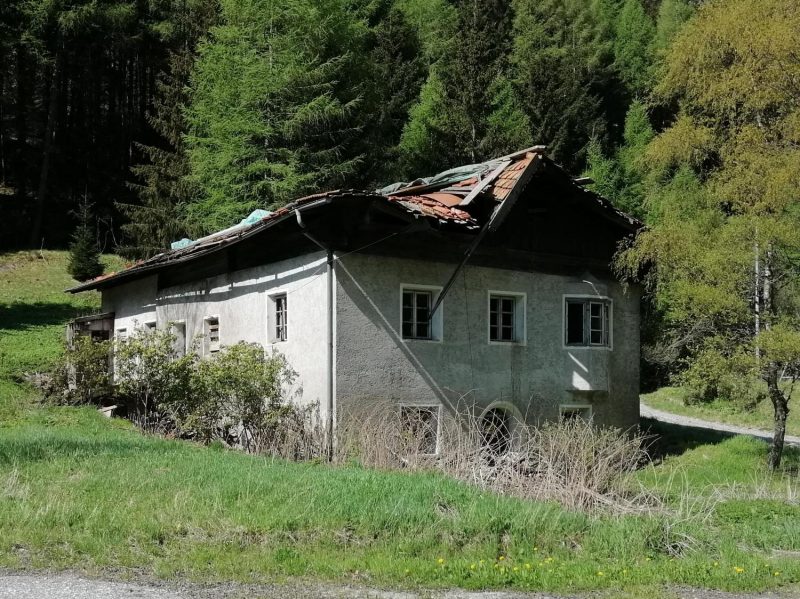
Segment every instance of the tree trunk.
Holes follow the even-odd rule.
[[[767,382],[769,395],[773,405],[774,413],[774,427],[772,443],[768,458],[768,465],[770,469],[774,471],[780,466],[784,444],[786,421],[789,412],[788,403],[788,399],[779,386],[779,369],[778,364],[774,362],[770,362],[767,372]]]
[[[765,365],[766,369],[764,377],[766,381],[770,398],[773,405],[774,417],[774,425],[773,438],[768,458],[768,467],[774,471],[780,466],[784,445],[786,421],[789,412],[788,405],[788,398],[780,388],[779,383],[780,365],[772,358]],[[762,277],[762,289],[763,329],[770,330],[774,313],[773,288],[773,251],[768,245],[763,257]]]
[[[61,55],[59,50],[54,61],[50,81],[47,118],[43,140],[42,153],[42,161],[34,215],[29,242],[31,247],[38,247],[41,243],[41,237],[44,209],[47,198],[51,157],[59,106],[58,102],[60,89]]]

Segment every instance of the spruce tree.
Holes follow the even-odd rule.
[[[97,277],[103,273],[103,266],[100,260],[101,253],[97,241],[97,237],[91,203],[84,199],[79,206],[76,215],[78,219],[78,225],[72,235],[72,241],[69,247],[69,257],[67,269],[69,274],[79,281],[85,281]]]

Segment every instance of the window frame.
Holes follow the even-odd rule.
[[[562,323],[561,336],[563,349],[582,349],[605,350],[609,351],[613,350],[613,301],[610,297],[586,294],[563,294],[562,299]],[[570,303],[575,304],[583,304],[583,343],[568,343],[568,307]],[[603,343],[591,343],[592,324],[591,307],[593,305],[602,305],[601,320],[605,327],[605,339]]]
[[[498,290],[487,290],[486,312],[487,324],[487,344],[505,346],[514,345],[527,346],[527,294],[523,292],[519,292]],[[514,336],[513,340],[506,340],[492,339],[491,310],[491,303],[493,298],[514,300],[514,322],[513,324]]]
[[[288,301],[289,290],[276,290],[267,294],[267,307],[266,322],[267,332],[266,330],[268,344],[279,344],[288,342],[291,338],[289,334]],[[283,311],[284,321],[282,326],[283,330],[283,339],[278,334],[278,300],[284,299],[284,305],[285,309]]]
[[[435,437],[435,449],[433,453],[420,452],[419,456],[438,456],[441,448],[441,431],[442,423],[441,412],[442,406],[439,404],[423,404],[401,403],[398,410],[399,424],[401,428],[400,433],[404,432],[402,429],[404,422],[404,410],[430,411],[435,419],[436,426],[434,431]]]
[[[204,341],[203,345],[204,351],[204,355],[208,356],[219,352],[222,346],[221,341],[221,325],[219,315],[209,315],[203,318],[203,327]],[[217,333],[216,349],[212,348],[211,331],[211,323],[216,321]]]
[[[120,342],[127,341],[128,337],[128,327],[122,327],[114,329],[114,339]]]
[[[430,294],[430,309],[434,306],[442,290],[441,286],[435,286],[415,284],[401,284],[399,298],[399,324],[397,332],[401,340],[405,342],[440,343],[443,341],[443,328],[444,300],[438,307],[430,321],[430,338],[416,337],[405,337],[403,333],[404,317],[403,312],[404,304],[403,306],[404,294],[407,292],[425,292]]]
[[[593,423],[594,414],[592,405],[586,404],[568,403],[570,404],[559,404],[559,422],[564,423],[564,415],[566,412],[579,411],[586,412],[588,416],[582,419],[588,423]]]
[[[157,329],[157,321],[153,320],[149,320],[151,321],[146,321],[143,323],[144,329],[148,332],[156,331]]]

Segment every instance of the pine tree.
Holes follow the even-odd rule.
[[[84,199],[77,210],[78,224],[72,236],[72,241],[69,248],[69,259],[67,269],[69,274],[79,281],[85,281],[97,277],[103,273],[103,266],[100,260],[100,251],[97,241],[97,237],[92,210],[92,205]]]
[[[198,187],[199,196],[187,206],[187,222],[195,233],[203,233],[227,227],[256,207],[278,206],[314,190],[342,186],[364,163],[357,140],[365,125],[360,110],[368,83],[367,26],[353,14],[344,0],[325,0],[312,3],[302,0],[244,0],[223,5],[221,24],[213,29],[210,39],[201,45],[190,89],[191,100],[187,109],[189,132],[186,139],[191,171],[189,180]]]

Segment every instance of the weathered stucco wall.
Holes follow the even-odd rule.
[[[126,328],[132,332],[136,320],[141,327],[145,322],[155,320],[159,329],[171,322],[185,322],[187,340],[196,342],[200,354],[204,353],[204,322],[209,317],[219,318],[220,345],[231,345],[239,341],[255,342],[283,353],[298,376],[292,392],[296,399],[304,403],[319,403],[323,418],[327,395],[326,294],[326,263],[324,253],[317,253],[158,290],[155,276],[103,291],[103,310],[115,312],[115,329]],[[288,300],[288,340],[271,344],[271,329],[274,325],[270,296],[285,292]]]
[[[639,348],[639,294],[635,288],[625,293],[617,282],[593,280],[589,275],[574,277],[467,266],[442,303],[442,341],[402,340],[400,333],[401,284],[442,286],[452,273],[455,265],[354,254],[343,257],[336,265],[337,297],[336,374],[337,406],[340,411],[359,403],[387,400],[405,403],[454,405],[460,402],[486,407],[498,401],[515,406],[529,421],[559,418],[559,405],[574,404],[592,405],[594,422],[626,428],[638,424]],[[612,348],[564,347],[563,310],[565,294],[609,297],[613,303],[611,328]],[[526,294],[525,306],[527,334],[523,344],[490,344],[488,340],[488,290]]]

